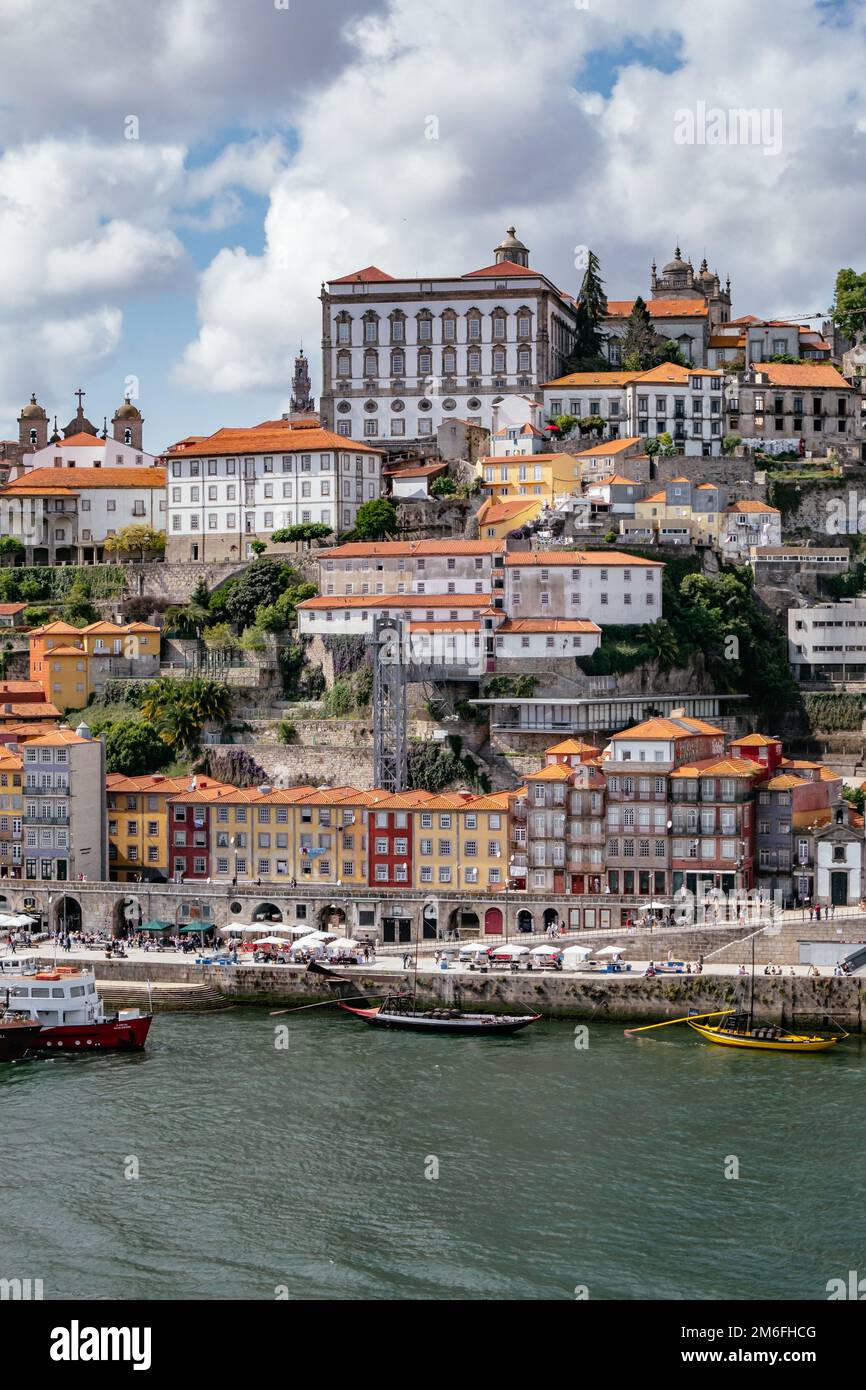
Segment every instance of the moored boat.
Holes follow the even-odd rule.
[[[23,1014],[39,1028],[29,1046],[40,1051],[81,1053],[105,1050],[138,1050],[144,1047],[153,1016],[136,1009],[125,1009],[111,1015],[107,1014],[96,988],[95,976],[90,969],[75,967],[58,967],[28,975],[13,976],[3,981],[8,987],[9,1006],[16,1012]]]
[[[422,1010],[414,1007],[413,995],[389,995],[379,1006],[372,1008],[356,1007],[343,1000],[338,1001],[340,1008],[373,1026],[408,1030],[470,1034],[515,1033],[540,1019],[541,1014],[501,1015],[463,1012],[457,1009],[441,1008]]]
[[[689,1018],[685,1020],[692,1029],[707,1041],[720,1045],[738,1048],[794,1052],[815,1052],[827,1050],[836,1045],[841,1037],[848,1036],[843,1032],[836,1035],[806,1034],[795,1033],[776,1026],[753,1026],[747,1013],[731,1011],[715,1024],[710,1024]]]
[[[41,1032],[41,1026],[25,1016],[6,1015],[0,1016],[0,1062],[5,1062],[18,1060],[34,1048],[36,1039]]]

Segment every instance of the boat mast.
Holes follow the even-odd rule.
[[[756,933],[752,933],[752,940],[751,979],[750,995],[749,1018],[749,1031],[753,1030],[754,1016],[754,990],[755,968],[755,945]]]

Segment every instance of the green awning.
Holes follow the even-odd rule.
[[[212,929],[212,924],[201,923],[199,924],[187,924],[180,927],[179,930],[182,933],[194,933],[205,932]]]
[[[159,932],[169,930],[173,926],[172,922],[156,920],[152,920],[142,924],[139,930],[146,932]]]

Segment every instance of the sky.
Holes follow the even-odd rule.
[[[725,0],[723,6],[668,0],[249,0],[39,0],[0,0],[0,438],[17,438],[16,416],[32,391],[62,425],[74,414],[73,390],[85,388],[85,411],[98,426],[130,393],[145,416],[145,448],[155,453],[183,436],[272,418],[288,407],[294,354],[303,342],[318,390],[322,282],[374,263],[394,275],[453,275],[489,264],[506,227],[513,224],[531,251],[530,263],[568,292],[577,292],[586,246],[597,252],[610,298],[649,295],[649,263],[669,260],[675,247],[732,280],[733,315],[802,316],[827,310],[839,266],[866,266],[866,0]],[[732,112],[756,111],[747,129]]]

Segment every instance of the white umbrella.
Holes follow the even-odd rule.
[[[14,929],[26,927],[32,925],[37,919],[27,914],[0,914],[0,929]]]
[[[356,948],[358,944],[356,941],[350,938],[337,938],[329,943],[328,950],[340,949],[338,950],[352,949]]]
[[[260,938],[253,942],[253,946],[270,946],[268,945],[284,946],[287,944],[284,939],[271,936]]]
[[[543,945],[539,945],[531,950],[530,954],[534,956],[558,956],[560,953],[559,949],[553,946]]]
[[[611,945],[601,949],[596,954],[601,957],[608,956],[614,956],[621,955],[623,948]]]
[[[316,931],[294,942],[292,946],[293,951],[300,949],[309,949],[317,947],[322,947],[336,939],[336,934]]]
[[[571,962],[573,960],[582,961],[587,959],[592,954],[589,948],[577,945],[572,945],[565,948],[563,952],[563,960]]]
[[[508,958],[520,955],[525,955],[530,953],[529,948],[521,945],[508,946],[502,945],[491,952],[491,956],[495,958],[509,957]]]

